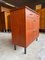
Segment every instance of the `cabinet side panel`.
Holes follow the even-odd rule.
[[[14,44],[24,47],[25,47],[25,42],[26,44],[25,39],[25,19],[24,21],[25,16],[23,15],[25,15],[24,10],[26,9],[21,9],[13,11],[12,11],[10,16],[11,20],[11,26],[12,36],[13,40],[12,38],[13,44]]]

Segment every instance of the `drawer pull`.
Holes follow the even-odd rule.
[[[29,14],[32,15],[34,14]]]
[[[34,19],[33,22],[36,22]]]
[[[33,30],[33,32],[36,32],[36,30]]]

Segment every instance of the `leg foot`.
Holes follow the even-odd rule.
[[[38,41],[38,38],[36,38],[36,41]]]
[[[14,45],[14,50],[16,50],[16,45]]]
[[[24,54],[26,54],[26,48],[24,48]]]

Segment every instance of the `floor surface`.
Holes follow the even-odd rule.
[[[19,46],[17,46],[17,50],[14,50],[12,43],[12,38],[11,33],[0,33],[0,60],[38,60],[38,56],[37,58],[38,53],[43,46],[45,46],[45,34],[44,33],[40,33],[39,36],[38,41],[34,40],[35,41],[31,43],[27,49],[27,54],[24,54],[24,48],[23,48]]]

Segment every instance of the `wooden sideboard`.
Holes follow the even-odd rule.
[[[8,31],[11,31],[11,27],[10,20],[10,15],[7,16],[8,24]]]
[[[5,19],[4,12],[0,12],[0,31],[3,31],[5,28]]]
[[[36,38],[36,41],[39,35],[39,21],[40,17],[39,14],[38,14],[34,11],[28,7],[26,6],[16,9],[12,9],[10,13],[10,17],[11,25],[12,39],[13,44],[15,49],[16,49],[16,45],[18,45],[24,47],[25,52],[24,52],[26,55],[26,46],[27,48],[29,44],[30,45]]]
[[[37,10],[36,10],[40,15],[40,29],[41,31],[45,31],[45,8]]]
[[[0,31],[9,31],[10,30],[11,32],[10,21],[10,14],[6,12],[0,12]]]

